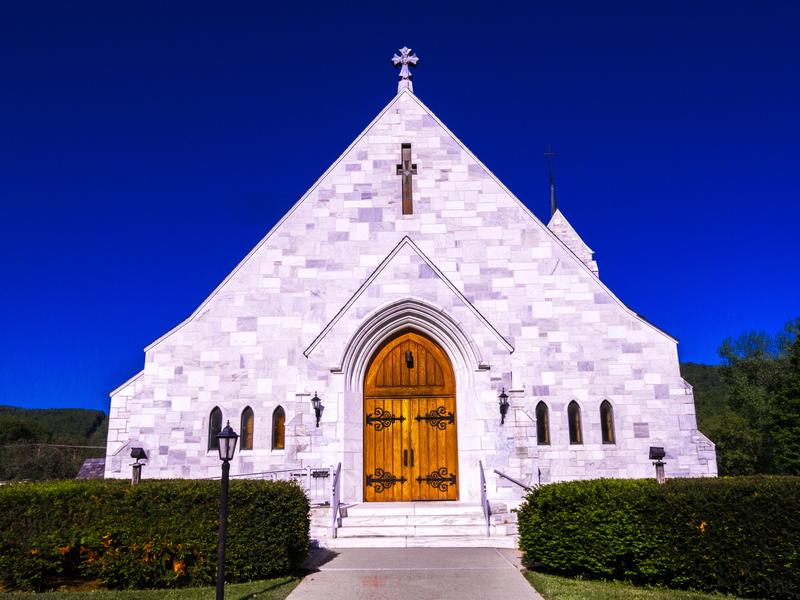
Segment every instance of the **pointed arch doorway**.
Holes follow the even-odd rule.
[[[458,500],[458,458],[457,447],[455,378],[451,362],[440,346],[428,337],[414,331],[407,331],[391,337],[377,350],[367,369],[364,385],[364,499],[371,501]]]

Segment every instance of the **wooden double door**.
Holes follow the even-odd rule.
[[[452,365],[444,352],[433,340],[414,332],[405,332],[387,341],[373,358],[367,371],[364,390],[364,499],[371,501],[458,500],[458,464],[456,422],[455,383]]]

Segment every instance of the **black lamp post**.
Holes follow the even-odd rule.
[[[322,413],[324,409],[321,399],[318,396],[316,390],[314,396],[311,400],[313,408],[315,413],[316,421],[316,426],[318,429],[320,422]]]
[[[505,389],[503,388],[499,397],[499,408],[501,416],[501,425],[503,425],[509,407],[508,396],[505,392]]]
[[[222,463],[220,522],[218,553],[218,568],[216,586],[216,600],[224,600],[224,568],[227,522],[227,514],[230,462],[234,457],[238,436],[230,426],[229,420],[226,426],[217,436],[219,456]]]

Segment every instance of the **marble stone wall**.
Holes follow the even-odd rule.
[[[150,458],[143,477],[210,477],[220,472],[216,452],[207,452],[208,415],[215,405],[238,431],[241,411],[249,405],[255,412],[254,449],[237,453],[231,473],[250,473],[297,466],[324,466],[343,462],[343,497],[351,502],[362,499],[362,380],[370,355],[391,333],[410,326],[437,339],[450,357],[456,371],[460,488],[461,499],[478,498],[478,459],[484,462],[492,498],[518,499],[519,488],[493,475],[493,468],[529,483],[596,477],[650,477],[654,470],[646,455],[650,445],[665,446],[668,476],[716,475],[714,445],[697,430],[692,389],[680,376],[675,341],[628,310],[581,260],[517,200],[412,93],[403,90],[191,317],[146,349],[144,370],[112,393],[106,477],[128,477],[130,446],[144,446]],[[401,143],[411,143],[418,174],[414,178],[414,215],[401,215],[399,178],[396,173]],[[584,445],[569,445],[565,405],[575,399],[582,408]],[[601,444],[599,405],[606,398],[614,407],[616,445]],[[271,450],[271,414],[279,404],[286,412],[286,450]],[[546,401],[550,411],[551,445],[536,444],[535,405]],[[510,392],[511,411],[501,428],[496,398],[502,386]],[[318,429],[309,398],[317,391],[326,408]]]

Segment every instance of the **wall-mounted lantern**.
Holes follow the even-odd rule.
[[[135,463],[132,464],[132,477],[131,484],[136,485],[140,483],[141,477],[141,470],[143,465],[138,461],[143,460],[147,460],[147,455],[143,448],[139,447],[135,447],[131,449],[130,457],[135,459]]]
[[[318,396],[316,390],[314,396],[311,400],[315,415],[316,419],[316,426],[318,429],[324,407],[321,400]]]
[[[498,398],[499,400],[499,409],[501,417],[501,425],[503,425],[509,407],[508,396],[503,387],[501,393]]]
[[[659,484],[665,484],[665,472],[664,467],[665,463],[662,459],[665,457],[665,451],[663,447],[649,447],[649,458],[654,464],[656,472],[656,479]]]
[[[408,369],[412,369],[414,366],[414,362],[413,355],[412,351],[408,350],[406,351],[405,352],[405,358],[406,364]]]

